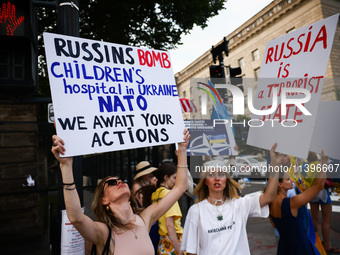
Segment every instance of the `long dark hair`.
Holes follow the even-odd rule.
[[[164,162],[158,169],[155,173],[156,179],[157,177],[157,182],[156,186],[154,185],[149,185],[142,187],[138,190],[137,190],[136,194],[142,194],[143,196],[143,207],[145,208],[152,204],[151,197],[153,192],[154,192],[160,187],[161,183],[163,183],[166,175],[167,176],[169,177],[177,172],[177,168],[176,165],[170,162]]]
[[[135,226],[132,224],[125,224],[121,222],[111,210],[107,210],[105,205],[102,204],[102,199],[104,195],[104,191],[103,190],[106,180],[113,177],[107,176],[100,181],[96,188],[93,201],[92,204],[92,209],[95,216],[97,220],[106,224],[111,228],[115,230],[127,230],[132,228]],[[132,196],[131,195],[129,201],[134,214],[139,214],[141,210],[138,207],[136,202]]]

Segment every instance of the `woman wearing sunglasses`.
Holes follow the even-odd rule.
[[[187,162],[186,149],[188,145],[190,134],[186,129],[184,132],[184,142],[178,144],[179,151],[176,182],[174,188],[158,203],[152,205],[143,210],[140,214],[134,201],[131,197],[130,189],[126,183],[117,177],[108,177],[103,179],[97,186],[92,207],[97,221],[93,221],[89,217],[82,213],[80,202],[74,182],[72,168],[72,157],[60,157],[59,154],[63,155],[65,151],[64,143],[62,139],[55,135],[52,138],[54,146],[51,151],[60,163],[64,190],[64,197],[67,214],[70,221],[73,225],[85,239],[95,244],[96,248],[92,249],[94,254],[108,254],[123,255],[130,254],[149,255],[154,254],[154,249],[148,233],[152,224],[158,220],[163,214],[169,210],[187,189]]]

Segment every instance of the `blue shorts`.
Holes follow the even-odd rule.
[[[324,204],[328,204],[332,203],[328,189],[325,188],[321,190],[310,202],[312,204],[319,204],[323,205]]]

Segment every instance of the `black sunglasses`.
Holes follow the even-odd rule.
[[[127,183],[129,182],[125,179],[119,179],[121,178],[116,179],[110,179],[104,182],[108,184],[108,186],[113,186],[117,185],[118,181],[121,181],[123,183]]]
[[[109,186],[113,186],[117,185],[118,181],[121,181],[123,183],[127,183],[129,182],[125,179],[117,178],[119,179],[110,179],[106,181],[105,182],[103,186],[102,193],[104,192],[106,182],[108,185]]]

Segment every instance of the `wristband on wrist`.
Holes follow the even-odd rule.
[[[177,165],[178,168],[188,168],[188,165],[184,166],[181,166]]]
[[[74,182],[70,183],[63,183],[62,182],[63,186],[70,186],[76,183]]]
[[[72,190],[76,189],[76,186],[75,186],[71,188],[64,186],[62,187],[66,190]]]

